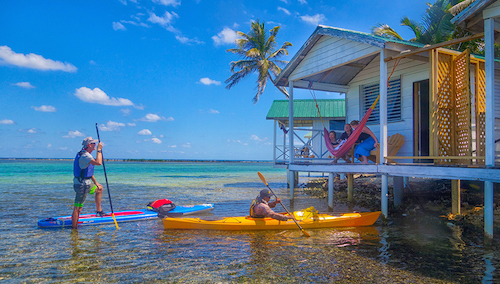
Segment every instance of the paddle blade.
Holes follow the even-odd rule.
[[[266,181],[264,176],[259,172],[258,173],[258,174],[262,182],[267,186],[268,185]]]
[[[303,229],[301,229],[302,233],[307,237],[311,237],[309,233],[308,233]]]
[[[120,229],[117,223],[114,213],[112,213],[112,216],[115,223],[117,229]]]

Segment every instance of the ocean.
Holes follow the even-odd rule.
[[[14,160],[2,159],[0,163],[0,282],[6,283],[280,283],[494,283],[499,281],[499,254],[497,238],[490,244],[484,246],[483,237],[459,227],[444,223],[426,222],[425,217],[417,223],[394,218],[385,226],[379,220],[374,226],[358,228],[326,229],[307,230],[311,237],[307,238],[298,230],[243,232],[165,230],[160,220],[120,223],[120,230],[113,225],[83,226],[77,230],[37,228],[37,219],[71,214],[73,206],[72,160]],[[211,218],[248,215],[249,204],[265,186],[256,173],[261,172],[271,187],[289,209],[298,210],[313,206],[320,211],[328,211],[327,200],[306,195],[300,188],[295,189],[295,199],[291,203],[286,183],[286,170],[273,168],[270,162],[137,162],[105,161],[113,211],[143,209],[151,201],[168,198],[178,205],[215,203],[214,211],[196,217]],[[95,177],[105,188],[102,204],[105,211],[111,210],[102,167],[96,167]],[[95,212],[93,196],[89,194],[82,213]],[[310,178],[307,173],[301,173],[300,183]]]

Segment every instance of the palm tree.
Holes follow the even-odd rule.
[[[286,65],[288,61],[279,60],[280,57],[288,54],[287,48],[293,45],[288,42],[284,42],[280,49],[276,50],[276,37],[281,26],[276,26],[269,31],[269,37],[265,29],[264,23],[260,23],[259,20],[251,22],[251,29],[248,34],[238,31],[237,34],[240,37],[236,41],[237,48],[226,50],[239,55],[244,59],[230,62],[232,75],[225,81],[227,90],[235,85],[241,80],[251,74],[258,72],[257,87],[257,93],[253,99],[254,104],[258,102],[260,96],[264,92],[268,78],[274,85],[274,79],[281,71],[280,66]],[[285,87],[277,87],[288,99],[289,95]]]
[[[401,25],[410,28],[416,36],[408,41],[411,41],[426,44],[434,44],[457,38],[459,38],[471,35],[471,33],[451,23],[451,19],[474,0],[437,0],[433,5],[426,3],[429,7],[423,16],[421,23],[416,22],[406,17],[401,18]],[[482,39],[477,39],[466,42],[464,42],[450,46],[453,49],[461,51],[468,49],[475,54],[484,54],[483,47],[484,43]],[[396,31],[386,24],[379,24],[372,28],[372,33],[378,35],[400,40],[404,40]]]
[[[429,7],[426,11],[422,19],[421,23],[411,20],[405,16],[400,21],[402,26],[406,26],[412,30],[415,35],[416,36],[408,41],[426,44],[433,44],[446,41],[452,38],[455,27],[450,21],[454,16],[448,11],[452,6],[449,0],[437,0],[434,4],[426,3]],[[378,26],[372,28],[372,33],[376,35],[384,36],[396,39],[403,40],[399,34],[386,24],[378,24]]]

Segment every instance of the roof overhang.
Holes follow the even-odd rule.
[[[298,67],[318,41],[323,37],[327,36],[344,39],[369,45],[377,48],[381,50],[385,48],[388,56],[393,56],[399,54],[404,51],[411,51],[423,46],[422,44],[404,41],[395,40],[370,34],[355,31],[337,28],[319,25],[313,33],[278,76],[275,82],[275,86],[289,86],[289,79],[293,72]],[[294,88],[300,88],[304,89],[311,88],[315,90],[343,93],[347,92],[349,82],[360,72],[374,59],[379,55],[378,51],[367,54],[365,54],[347,62],[343,62],[335,66],[330,66],[325,69],[298,79],[294,79],[293,84]],[[413,59],[428,61],[428,54],[413,55]]]
[[[484,19],[493,18],[495,22],[494,28],[495,30],[495,42],[500,44],[500,6],[495,5],[491,5],[499,0],[477,0],[471,4],[454,17],[451,21],[452,23],[461,27],[471,32],[475,33],[479,33],[484,32]],[[488,7],[493,6],[495,7]]]

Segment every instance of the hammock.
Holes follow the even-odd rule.
[[[348,153],[351,148],[355,143],[358,139],[363,129],[375,106],[379,99],[380,95],[379,96],[365,114],[361,121],[360,121],[358,126],[351,134],[348,138],[345,143],[344,143],[337,149],[333,146],[331,141],[329,137],[329,133],[325,126],[324,128],[324,135],[326,147],[327,147],[331,154],[337,157],[341,157]]]

